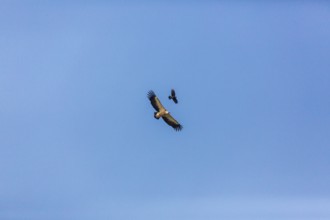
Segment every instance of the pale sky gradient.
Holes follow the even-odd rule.
[[[326,1],[238,1],[234,3],[229,1],[129,1],[125,4],[114,1],[5,1],[0,4],[0,219],[61,219],[214,220],[222,219],[235,220],[263,219],[300,220],[330,219],[330,4]],[[176,132],[162,121],[153,119],[153,110],[146,96],[149,89],[153,89],[164,105],[185,128],[180,132]],[[167,98],[172,87],[176,89],[179,101],[177,106]]]

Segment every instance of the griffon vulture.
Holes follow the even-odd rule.
[[[156,95],[155,94],[152,90],[150,90],[147,95],[148,99],[150,100],[151,104],[153,107],[157,112],[154,112],[154,116],[157,120],[158,119],[161,117],[166,123],[172,127],[177,131],[178,131],[182,130],[183,126],[177,122],[163,106]]]
[[[175,104],[176,103],[177,105],[178,102],[175,91],[174,89],[171,89],[171,94],[168,98],[173,100]]]

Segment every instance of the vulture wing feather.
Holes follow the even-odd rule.
[[[165,122],[172,127],[177,131],[178,131],[182,130],[183,126],[176,121],[170,114],[167,114],[162,117]]]
[[[163,109],[164,109],[164,108],[160,101],[153,91],[151,90],[149,91],[147,96],[151,103],[151,104],[157,112],[158,112]]]

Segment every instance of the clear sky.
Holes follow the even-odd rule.
[[[129,1],[125,4],[118,1],[5,1],[0,4],[0,219],[16,220],[27,219],[52,219],[177,220],[247,220],[251,219],[312,220],[330,219],[330,3],[322,1],[210,1]],[[153,110],[146,95],[152,88],[168,110],[185,128],[180,132],[176,132],[162,121],[153,119]],[[171,88],[175,88],[179,101],[177,106],[167,98]]]

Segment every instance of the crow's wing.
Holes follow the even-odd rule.
[[[174,97],[176,96],[175,91],[174,89],[171,89],[171,96]]]

